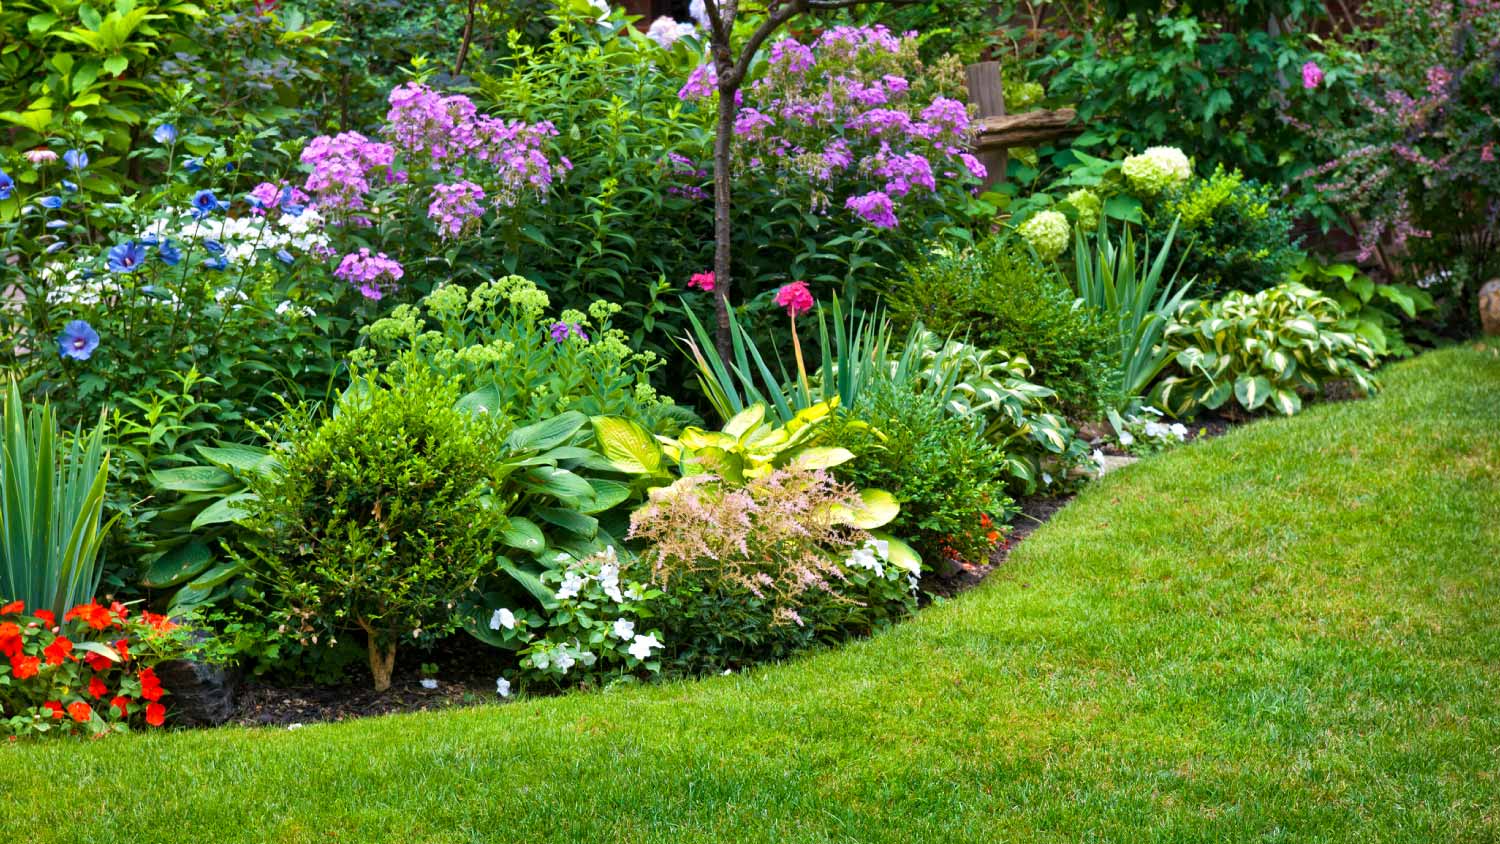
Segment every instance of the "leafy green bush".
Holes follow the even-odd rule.
[[[272,588],[278,614],[291,630],[314,641],[356,628],[365,632],[376,690],[388,688],[398,642],[451,630],[457,622],[453,604],[497,567],[494,548],[507,524],[504,507],[493,500],[499,451],[495,417],[456,410],[458,387],[439,374],[411,372],[400,382],[362,378],[343,396],[334,415],[319,424],[305,414],[289,419],[282,433],[288,442],[277,449],[281,470],[253,480],[250,526],[262,541],[251,546],[251,564]]]
[[[1310,257],[1304,259],[1291,273],[1291,281],[1304,284],[1335,300],[1346,316],[1339,324],[1340,330],[1353,332],[1368,341],[1380,356],[1407,357],[1414,353],[1403,335],[1402,322],[1415,319],[1421,314],[1435,310],[1435,303],[1430,293],[1420,287],[1404,284],[1379,284],[1350,264],[1337,263],[1327,264]]]
[[[1162,242],[1175,225],[1178,241],[1184,248],[1179,277],[1193,280],[1197,289],[1204,297],[1225,289],[1254,292],[1282,283],[1303,255],[1292,232],[1292,213],[1270,186],[1247,181],[1239,171],[1226,172],[1221,165],[1209,178],[1196,178],[1167,192],[1151,206],[1145,231],[1153,242]]]
[[[852,486],[885,489],[900,502],[900,513],[884,529],[910,542],[930,570],[952,557],[983,563],[998,536],[993,525],[1006,523],[1015,510],[1005,491],[1006,457],[1002,450],[985,439],[977,418],[951,415],[936,395],[882,378],[872,383],[853,406],[821,434],[824,441],[851,450],[857,458],[834,468],[834,475]]]
[[[1082,305],[1056,270],[1041,263],[1019,241],[998,235],[960,252],[938,251],[907,267],[905,279],[893,285],[888,295],[893,316],[899,324],[910,325],[919,321],[932,331],[982,347],[1024,355],[1034,369],[1035,380],[1055,392],[1063,408],[1071,414],[1093,415],[1112,401],[1118,390],[1115,330],[1094,311]]]
[[[1159,383],[1155,395],[1160,406],[1179,418],[1200,408],[1218,409],[1233,399],[1244,411],[1253,412],[1267,406],[1286,416],[1300,411],[1304,395],[1314,395],[1329,381],[1348,379],[1361,393],[1369,394],[1378,387],[1370,371],[1378,359],[1374,347],[1362,337],[1339,327],[1345,315],[1333,300],[1299,284],[1286,283],[1255,294],[1234,292],[1217,302],[1192,302],[1185,304],[1165,334],[1176,372]]]
[[[883,628],[914,610],[918,562],[864,531],[844,525],[838,514],[863,506],[857,494],[823,471],[792,465],[753,480],[741,488],[724,485],[711,475],[698,475],[652,493],[650,501],[632,516],[631,537],[646,544],[640,559],[649,568],[653,585],[664,593],[654,609],[663,631],[663,670],[669,673],[712,673],[787,656],[813,644],[830,643]]]

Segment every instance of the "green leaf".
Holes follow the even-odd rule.
[[[585,513],[598,513],[607,511],[623,503],[630,498],[631,490],[628,485],[617,481],[605,479],[590,478],[586,480],[593,489],[594,495],[594,501],[592,505],[584,509]]]
[[[835,505],[830,515],[835,523],[868,530],[880,527],[892,521],[900,512],[899,504],[893,495],[883,490],[873,489],[863,489],[858,492],[864,506],[857,508],[851,508],[840,505]]]
[[[534,514],[543,520],[585,538],[591,538],[598,533],[598,521],[593,517],[570,509],[547,507],[537,507],[533,509]]]
[[[43,34],[60,20],[59,16],[50,12],[32,15],[28,20],[27,24],[30,34],[34,36]]]
[[[1276,390],[1270,400],[1273,407],[1280,413],[1287,416],[1293,415],[1300,411],[1302,405],[1301,398],[1292,390]]]
[[[511,517],[506,528],[501,532],[501,540],[505,545],[533,553],[539,553],[545,548],[546,542],[545,537],[541,529],[531,520],[520,517]]]
[[[142,585],[151,588],[165,588],[175,586],[199,575],[211,565],[214,559],[212,551],[204,544],[196,540],[192,540],[169,551],[151,564],[141,581]]]
[[[232,443],[221,443],[217,446],[196,445],[195,450],[211,463],[245,473],[262,474],[272,468],[276,462],[270,451],[262,447]]]
[[[79,19],[84,25],[88,29],[94,32],[99,31],[102,23],[102,19],[99,13],[90,5],[85,3],[78,8],[78,13]]]
[[[236,523],[252,514],[247,507],[236,506],[242,503],[257,500],[256,493],[246,491],[230,495],[215,501],[201,511],[192,521],[191,528],[197,530],[210,525],[228,523]]]
[[[634,475],[659,475],[662,471],[664,457],[661,447],[648,430],[631,420],[620,417],[595,416],[590,419],[601,453],[619,471]]]
[[[159,489],[180,492],[218,492],[234,488],[237,483],[234,477],[220,468],[213,466],[190,466],[156,471],[151,474],[152,484]]]
[[[505,447],[517,451],[543,451],[562,444],[570,439],[589,419],[577,411],[569,411],[564,413],[512,431],[505,441]]]
[[[118,76],[126,70],[128,66],[128,59],[124,56],[118,55],[108,57],[104,60],[103,65],[104,69],[114,76]]]
[[[847,449],[839,447],[812,447],[796,452],[792,462],[796,465],[810,469],[828,469],[848,462],[855,459],[855,455]]]
[[[1265,403],[1272,393],[1271,383],[1261,375],[1252,377],[1244,377],[1237,380],[1234,388],[1236,397],[1240,404],[1248,410],[1255,410]]]
[[[581,477],[570,471],[549,466],[537,466],[528,470],[524,476],[529,485],[571,506],[590,505],[593,500],[593,487]]]
[[[464,412],[474,415],[497,413],[502,403],[497,385],[491,384],[479,388],[461,397],[455,404],[455,408]]]

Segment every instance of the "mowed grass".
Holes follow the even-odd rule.
[[[1500,360],[1494,352],[1459,349],[1430,354],[1386,371],[1386,392],[1370,401],[1318,406],[1291,420],[1266,421],[1128,468],[1087,489],[981,587],[873,640],[740,676],[299,729],[181,731],[86,742],[29,744],[0,751],[6,785],[0,816],[3,840],[19,842],[919,842],[1500,841]]]

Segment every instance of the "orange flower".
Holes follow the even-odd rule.
[[[119,622],[124,622],[128,616],[128,607],[120,602],[116,601],[111,603],[109,609],[114,615]]]
[[[146,711],[146,721],[148,725],[160,727],[164,724],[165,707],[158,703],[153,702],[147,704]]]
[[[90,679],[88,690],[90,695],[96,699],[102,699],[109,691],[107,686],[97,676]]]
[[[95,630],[104,630],[113,623],[114,618],[109,609],[101,606],[94,600],[89,603],[77,606],[64,615],[64,621],[80,618],[91,628]]]
[[[21,655],[17,654],[10,658],[13,676],[20,681],[37,675],[41,661],[39,657]]]
[[[86,653],[84,659],[94,671],[104,671],[113,666],[113,662],[107,657],[101,654],[91,651]]]
[[[56,626],[56,619],[54,614],[49,610],[42,609],[35,612],[33,616],[44,622],[44,626],[50,629]]]
[[[127,696],[122,695],[111,698],[110,706],[118,711],[121,718],[128,717],[128,708],[131,702],[131,698]]]
[[[59,701],[47,701],[42,706],[50,711],[50,717],[56,720],[61,720],[64,716],[64,711],[63,707]]]
[[[153,613],[147,611],[143,611],[141,616],[143,621],[157,631],[165,633],[175,629],[177,625],[166,616]]]
[[[0,608],[0,615],[19,614],[24,611],[24,602],[20,601],[15,601]]]
[[[91,719],[93,712],[91,706],[87,703],[83,701],[77,701],[67,706],[67,713],[76,723],[86,723]]]
[[[24,645],[21,635],[21,628],[12,622],[0,623],[0,655],[14,657],[20,654]]]
[[[52,643],[43,649],[43,653],[49,666],[61,665],[65,659],[77,659],[71,656],[74,647],[72,642],[64,636],[58,636]]]
[[[987,528],[992,524],[991,519],[989,515],[981,512],[980,518],[980,522],[982,527]]]
[[[157,701],[161,698],[163,691],[160,682],[152,668],[145,668],[138,675],[141,685],[141,697],[149,701]]]
[[[122,662],[127,661],[131,658],[128,649],[128,639],[122,638],[113,643],[113,647],[118,653]]]

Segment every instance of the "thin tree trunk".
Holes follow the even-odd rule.
[[[473,30],[475,15],[475,8],[477,0],[468,0],[465,25],[459,50],[456,59],[453,73],[455,77],[460,75],[470,48],[473,36]]]
[[[715,275],[716,345],[723,360],[730,360],[731,351],[729,310],[732,287],[731,262],[731,203],[732,167],[731,148],[736,110],[734,91],[720,86],[714,154],[715,251],[714,268]],[[728,61],[718,62],[721,79]]]
[[[373,687],[376,692],[383,692],[389,689],[391,685],[396,653],[396,648],[394,644],[382,645],[378,643],[378,637],[370,625],[363,620],[359,620],[359,625],[366,631],[367,639],[368,656],[373,679]]]

